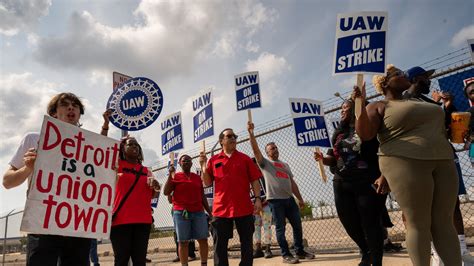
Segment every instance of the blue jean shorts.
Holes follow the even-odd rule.
[[[198,212],[188,212],[187,217],[182,216],[184,211],[173,210],[173,219],[177,236],[178,243],[179,242],[193,240],[207,239],[208,235],[208,228],[207,217],[204,211]]]

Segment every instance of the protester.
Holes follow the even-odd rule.
[[[273,257],[271,250],[271,239],[272,233],[271,229],[272,221],[272,215],[270,207],[266,199],[265,186],[265,182],[263,176],[259,180],[261,189],[260,192],[260,199],[262,203],[262,212],[254,214],[255,224],[255,229],[253,237],[255,243],[255,247],[253,255],[254,258],[258,258],[262,257],[269,258]],[[251,192],[251,198],[253,203],[255,203],[256,197]],[[264,246],[262,249],[262,228],[263,230],[263,238]],[[255,157],[251,159],[256,163]]]
[[[362,258],[359,265],[382,265],[384,236],[381,220],[385,197],[381,198],[377,193],[388,193],[388,185],[379,170],[377,152],[379,144],[376,138],[366,141],[361,140],[355,131],[354,101],[346,99],[341,108],[341,121],[339,126],[335,131],[332,137],[333,149],[329,149],[327,156],[318,150],[314,152],[315,161],[321,161],[326,165],[330,166],[334,176],[333,185],[336,209],[340,220],[348,234],[361,250]]]
[[[228,128],[222,131],[219,135],[219,142],[222,148],[220,153],[211,157],[208,162],[204,152],[200,153],[200,163],[202,171],[202,177],[205,187],[214,183],[213,219],[211,223],[213,229],[214,251],[214,265],[228,265],[228,255],[227,251],[229,239],[233,237],[233,228],[234,222],[239,235],[241,251],[241,260],[240,265],[247,266],[253,265],[252,242],[252,237],[254,230],[254,222],[253,213],[259,213],[262,208],[260,198],[260,186],[258,180],[260,177],[260,172],[248,156],[236,150],[237,138],[232,129]],[[250,190],[249,183],[251,184],[256,198],[254,206],[250,199]]]
[[[210,214],[211,212],[204,194],[202,182],[200,176],[191,172],[192,160],[190,156],[186,155],[182,155],[179,160],[179,164],[183,171],[175,173],[175,167],[170,165],[168,179],[164,187],[164,194],[169,195],[173,193],[172,199],[173,205],[173,219],[177,236],[177,240],[179,243],[179,256],[182,265],[188,265],[188,256],[189,252],[188,247],[190,241],[197,240],[199,244],[199,248],[201,260],[201,265],[207,265],[208,253],[208,241],[207,243],[208,231],[207,218],[203,210]]]
[[[471,142],[474,140],[474,79],[469,81],[468,81],[465,87],[464,88],[464,93],[469,102],[470,106],[470,107],[467,111],[471,113],[469,129],[469,134],[466,139],[466,143],[465,147],[469,150],[469,155],[471,163],[471,167],[472,165],[474,168],[474,143]]]
[[[195,242],[194,240],[190,240],[188,246],[188,261],[192,261],[196,260],[195,247]],[[174,262],[180,262],[179,251],[179,243],[177,237],[176,230],[176,226],[174,226],[173,237],[175,244],[176,257],[171,261]],[[167,196],[169,204],[172,204],[172,196],[170,195]],[[171,209],[171,216],[173,216],[173,206]]]
[[[86,238],[51,235],[28,234],[27,239],[27,246],[26,265],[33,266],[80,265],[82,266],[89,265],[89,261],[90,239]],[[27,179],[29,184],[37,155],[36,150],[38,145],[40,134],[37,132],[26,134],[16,152],[9,163],[9,167],[3,175],[3,186],[7,189],[13,188],[23,184]],[[84,106],[78,97],[72,93],[59,93],[52,98],[48,104],[47,109],[48,115],[62,121],[76,126],[80,126],[79,119],[84,113]]]
[[[97,239],[91,239],[90,254],[89,253],[90,258],[90,262],[94,265],[92,266],[100,266],[97,250]]]
[[[406,240],[408,252],[414,266],[430,264],[430,242],[431,238],[441,258],[446,265],[461,265],[461,256],[455,229],[452,223],[458,185],[457,176],[451,147],[446,137],[446,132],[444,126],[444,113],[440,107],[414,99],[403,99],[402,93],[412,85],[404,72],[389,64],[386,75],[376,75],[372,78],[377,91],[385,96],[384,100],[371,103],[363,109],[360,116],[356,123],[356,131],[362,140],[369,140],[377,136],[380,142],[379,155],[380,168],[407,219],[407,233]],[[355,95],[365,102],[365,97],[356,85],[354,89]]]
[[[426,70],[418,66],[410,68],[406,71],[407,77],[412,84],[408,90],[411,93],[407,94],[412,98],[416,98],[425,102],[437,104],[441,101],[443,109],[445,113],[445,126],[448,136],[450,135],[451,114],[458,111],[454,104],[454,97],[449,92],[433,91],[432,95],[433,99],[429,98],[422,94],[429,94],[431,82],[430,78],[434,71],[435,70]],[[474,258],[470,255],[466,245],[462,213],[461,214],[459,196],[456,201],[454,212],[454,225],[458,234],[458,237],[460,244],[463,261],[469,263],[474,263]],[[463,195],[467,193],[465,187],[461,167],[459,163],[459,159],[453,146],[452,149],[458,177],[458,196]],[[432,251],[435,259],[438,255],[434,248]]]
[[[287,164],[279,160],[279,152],[275,143],[271,142],[267,144],[265,148],[268,159],[264,158],[258,146],[254,133],[254,124],[248,121],[248,129],[251,146],[256,160],[264,176],[266,186],[267,200],[270,205],[275,226],[277,239],[280,248],[284,263],[292,264],[299,263],[299,259],[314,259],[315,255],[305,251],[303,245],[302,226],[299,208],[303,208],[305,204],[297,186],[290,168]],[[297,258],[292,255],[289,249],[285,234],[286,228],[286,218],[289,221],[293,229],[293,234],[295,250]],[[298,206],[293,196],[294,194],[298,200]]]
[[[117,176],[116,193],[114,201],[113,216],[111,233],[110,237],[115,259],[115,265],[120,266],[127,266],[130,258],[134,265],[146,265],[146,256],[149,237],[152,221],[152,216],[150,210],[150,204],[154,193],[158,192],[160,188],[150,169],[142,165],[143,159],[143,153],[141,148],[135,138],[128,136],[121,140],[119,158],[119,165],[117,171]]]

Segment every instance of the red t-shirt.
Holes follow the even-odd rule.
[[[112,226],[123,224],[128,224],[141,223],[150,224],[152,223],[151,202],[153,191],[148,185],[147,182],[148,177],[151,173],[147,167],[143,167],[142,171],[144,174],[140,176],[139,180],[124,203],[113,221]],[[114,213],[125,195],[136,180],[136,174],[129,171],[131,169],[138,172],[141,166],[140,164],[134,164],[121,160],[119,162],[119,167],[117,172],[118,178],[116,185],[116,192],[114,202],[114,207],[113,209]]]
[[[262,175],[249,156],[235,150],[229,158],[223,151],[214,156],[208,161],[207,168],[208,172],[214,180],[214,192],[213,215],[217,217],[232,218],[245,216],[253,214],[253,205],[250,199],[250,190],[249,183],[258,179]]]
[[[186,210],[190,212],[198,212],[204,210],[202,202],[203,198],[203,187],[202,182],[200,176],[194,173],[189,173],[189,176],[183,172],[176,173],[172,182],[174,187],[172,201],[174,210]]]

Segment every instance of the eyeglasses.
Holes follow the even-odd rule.
[[[386,77],[387,79],[387,80],[393,77],[408,77],[408,75],[405,71],[399,70],[397,70],[391,73]]]
[[[230,134],[228,135],[224,135],[225,138],[230,139],[236,139],[239,137],[235,134]]]

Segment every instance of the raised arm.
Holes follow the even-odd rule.
[[[202,173],[201,174],[201,179],[202,179],[205,186],[209,186],[212,184],[213,180],[212,176],[208,173],[207,164],[207,158],[205,152],[201,152],[200,154],[199,161],[201,168]]]
[[[360,117],[356,120],[355,125],[356,131],[360,138],[364,141],[370,140],[375,137],[380,127],[382,119],[381,113],[383,108],[382,103],[378,102],[373,102],[366,106],[366,108],[362,108]],[[363,103],[366,101],[366,96],[362,94],[360,88],[354,85],[354,94],[356,98],[360,97]]]
[[[172,174],[175,170],[174,166],[170,166],[169,168],[169,172],[167,180],[164,186],[164,190],[163,192],[165,196],[170,196],[174,189],[174,184],[172,180]]]
[[[101,133],[99,134],[106,136],[108,135],[109,125],[109,118],[112,113],[112,110],[108,109],[110,110],[106,110],[103,114],[103,117],[104,121],[101,129]]]
[[[253,123],[249,121],[248,123],[248,127],[249,137],[250,143],[256,160],[259,165],[263,162],[263,156],[258,146],[258,144],[254,135],[254,125]]]

